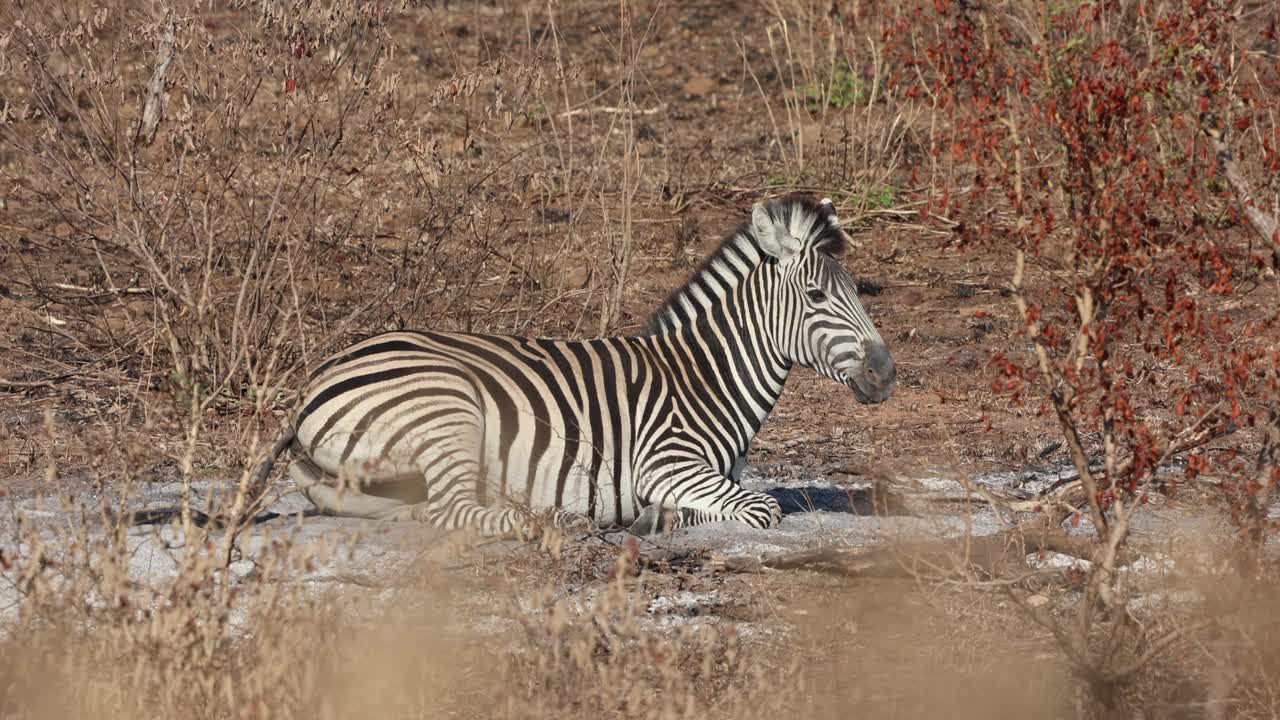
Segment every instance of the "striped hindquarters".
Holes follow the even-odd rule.
[[[299,445],[325,474],[361,478],[371,493],[379,493],[379,485],[401,487],[404,478],[421,478],[421,500],[462,488],[474,493],[478,503],[493,505],[508,501],[535,508],[560,507],[605,521],[626,522],[636,515],[631,472],[638,417],[653,416],[652,408],[665,394],[665,387],[643,342],[624,338],[568,342],[470,334],[394,332],[366,339],[333,356],[317,369],[308,386],[296,424]]]

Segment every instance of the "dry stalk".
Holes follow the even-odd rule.
[[[1269,514],[1274,491],[1280,476],[1280,404],[1273,404],[1267,409],[1267,420],[1263,442],[1256,465],[1254,481],[1255,489],[1250,495],[1248,508],[1249,516],[1248,534],[1251,541],[1252,552],[1259,556],[1270,532]]]
[[[149,82],[139,125],[134,138],[135,143],[140,142],[149,146],[153,141],[165,112],[166,102],[164,96],[166,76],[176,56],[176,21],[174,12],[171,8],[167,13],[164,32],[157,56],[158,60],[155,69]]]

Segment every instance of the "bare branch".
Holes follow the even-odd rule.
[[[1213,625],[1217,622],[1216,618],[1209,618],[1178,627],[1151,644],[1143,655],[1129,664],[1112,671],[1112,676],[1116,679],[1123,679],[1142,669],[1162,652],[1186,636],[1194,633]]]
[[[1280,224],[1275,216],[1263,210],[1254,197],[1247,179],[1236,162],[1233,152],[1219,129],[1206,124],[1204,131],[1211,139],[1219,161],[1222,165],[1226,179],[1233,189],[1251,226],[1272,248],[1274,265],[1280,266]]]
[[[732,572],[756,573],[766,570],[809,570],[851,576],[943,579],[947,577],[971,577],[976,572],[988,578],[999,579],[1013,572],[1027,577],[1025,559],[1027,555],[1040,552],[1054,552],[1092,561],[1101,546],[1090,538],[1071,535],[1038,519],[994,535],[964,538],[899,542],[873,547],[825,547],[799,551],[718,557],[711,560],[714,567]],[[1135,556],[1121,549],[1114,556],[1122,563],[1131,561]]]
[[[1092,519],[1100,539],[1104,539],[1107,524],[1098,499],[1097,483],[1090,470],[1087,456],[1084,451],[1074,421],[1071,416],[1069,407],[1072,396],[1071,386],[1062,384],[1060,375],[1053,365],[1043,342],[1038,321],[1032,317],[1023,292],[1023,282],[1025,267],[1025,251],[1018,249],[1016,256],[1012,287],[1015,303],[1025,325],[1028,338],[1033,342],[1041,371],[1049,387],[1051,399],[1062,431],[1085,492]]]
[[[1249,499],[1249,526],[1248,531],[1254,553],[1260,552],[1267,538],[1268,514],[1273,491],[1277,484],[1277,477],[1280,473],[1280,404],[1272,404],[1268,409],[1268,420],[1263,445],[1260,451],[1256,467],[1255,479],[1256,487]]]

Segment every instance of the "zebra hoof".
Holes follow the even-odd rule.
[[[674,529],[679,526],[677,513],[663,510],[658,504],[652,504],[642,509],[635,521],[629,526],[628,530],[631,534],[640,536],[653,535]]]
[[[560,510],[553,515],[553,526],[567,532],[589,532],[595,530],[596,526],[594,522],[589,516],[579,513]]]
[[[770,521],[766,528],[775,528],[780,525],[783,515],[781,507],[777,500],[770,496],[766,496],[769,507],[770,517]]]

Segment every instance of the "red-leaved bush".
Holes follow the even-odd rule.
[[[994,356],[996,393],[1055,417],[1079,477],[1071,502],[1087,509],[1099,541],[1071,622],[1023,606],[1052,631],[1098,707],[1115,709],[1138,669],[1178,639],[1187,628],[1154,633],[1133,619],[1118,571],[1134,511],[1156,490],[1171,492],[1180,482],[1210,479],[1248,543],[1240,567],[1255,571],[1261,546],[1276,527],[1267,512],[1278,474],[1277,381],[1277,234],[1274,208],[1253,195],[1275,198],[1280,87],[1274,53],[1250,51],[1275,45],[1275,13],[1242,12],[1241,4],[1206,0],[1185,2],[989,3],[938,0],[928,3],[887,3],[881,10],[893,89],[934,106],[929,156],[916,172],[928,174],[930,208],[961,246],[1008,254],[1012,296],[1027,350]],[[1209,705],[1220,708],[1229,682],[1214,682]],[[1138,659],[1123,659],[1118,647],[1131,647]],[[1047,517],[1051,526],[1067,518],[1069,511]]]
[[[904,92],[930,98],[948,122],[932,150],[948,174],[933,187],[933,212],[956,220],[955,235],[963,243],[1008,250],[1016,298],[1034,352],[999,356],[995,387],[1016,402],[1039,402],[1041,411],[1057,414],[1081,477],[1097,489],[1089,499],[1100,533],[1108,522],[1106,512],[1124,493],[1137,493],[1157,478],[1157,470],[1183,454],[1188,479],[1212,470],[1224,477],[1242,526],[1258,520],[1255,498],[1262,486],[1275,480],[1273,468],[1258,474],[1239,450],[1257,443],[1257,433],[1235,431],[1259,424],[1277,394],[1274,312],[1250,321],[1237,311],[1250,304],[1275,305],[1275,285],[1269,274],[1274,238],[1260,238],[1245,216],[1254,205],[1224,173],[1224,163],[1248,162],[1259,177],[1270,178],[1277,167],[1277,128],[1259,129],[1260,120],[1272,121],[1279,89],[1274,68],[1254,68],[1248,44],[1274,40],[1275,20],[1252,27],[1238,18],[1233,3],[1198,0],[1185,4],[1098,2],[1059,6],[1013,5],[999,13],[978,3],[941,1],[903,10],[887,25],[886,40],[897,53],[896,85]],[[1235,159],[1228,148],[1260,150]],[[932,14],[935,23],[919,21],[919,13]],[[1231,444],[1207,444],[1233,434]]]

